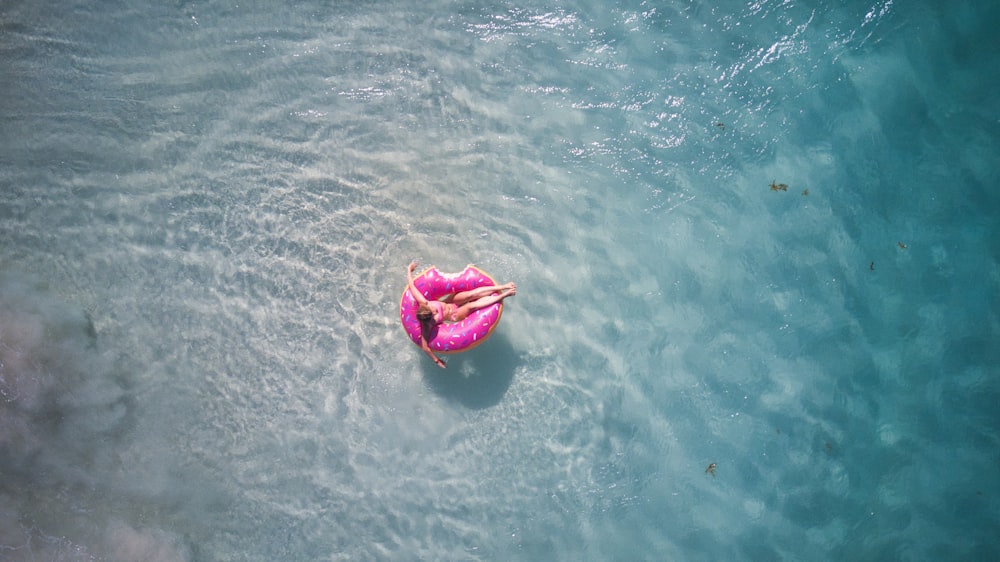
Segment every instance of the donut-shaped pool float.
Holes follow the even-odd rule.
[[[484,308],[475,310],[460,322],[444,322],[432,328],[428,345],[433,351],[441,353],[455,353],[471,349],[486,340],[491,334],[498,323],[502,313],[503,305],[502,301]],[[451,295],[480,287],[496,285],[494,279],[473,265],[469,265],[462,272],[453,274],[441,273],[433,266],[424,271],[414,278],[414,284],[427,300],[440,300]],[[421,340],[421,325],[416,316],[419,304],[406,288],[403,292],[400,304],[400,316],[402,324],[410,339],[419,347]]]

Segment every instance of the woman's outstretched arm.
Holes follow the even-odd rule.
[[[427,305],[427,300],[416,287],[413,278],[413,272],[417,265],[416,261],[409,263],[407,271],[408,286],[411,294],[420,305]]]
[[[446,368],[446,363],[434,353],[425,340],[422,337],[421,342],[421,347],[426,354],[441,368]]]

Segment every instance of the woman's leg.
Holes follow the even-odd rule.
[[[516,289],[512,287],[504,290],[500,294],[494,295],[486,296],[465,304],[458,308],[454,316],[459,321],[465,318],[471,313],[476,310],[490,306],[507,298],[516,294]]]
[[[493,293],[498,293],[504,290],[516,288],[512,282],[501,286],[492,286],[480,287],[467,291],[457,293],[452,297],[452,302],[460,306],[483,297],[489,296]]]

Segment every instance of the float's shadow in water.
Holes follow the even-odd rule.
[[[507,338],[499,334],[493,334],[490,339],[474,349],[463,353],[444,356],[448,369],[441,369],[429,361],[424,361],[422,368],[425,381],[433,391],[444,398],[458,402],[467,407],[474,409],[481,409],[497,405],[510,386],[516,369],[522,361]]]

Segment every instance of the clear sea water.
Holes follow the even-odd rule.
[[[986,0],[749,1],[322,1],[6,0],[0,14],[0,560],[987,560],[1000,558],[1000,45],[1000,4]],[[407,340],[396,315],[407,264],[413,259],[455,272],[470,262],[519,287],[491,341],[438,369]]]

